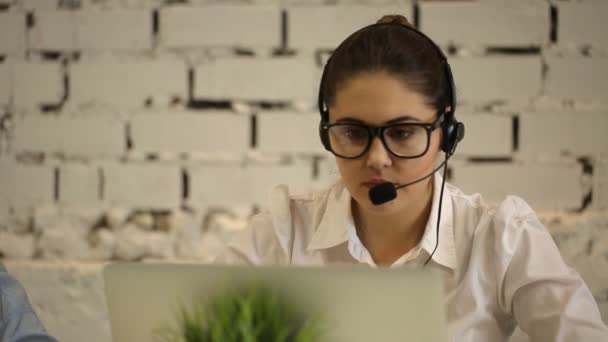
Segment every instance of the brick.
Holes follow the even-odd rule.
[[[18,0],[19,6],[22,9],[28,11],[34,11],[53,10],[58,8],[61,0]]]
[[[420,24],[421,30],[434,40],[438,45],[443,46],[450,44],[470,46],[525,47],[542,45],[548,42],[550,30],[549,5],[547,1],[478,1],[420,2]]]
[[[276,47],[281,45],[281,12],[279,6],[245,5],[209,5],[207,6],[172,6],[161,9],[160,14],[160,42],[162,46],[170,48],[181,48],[227,46],[252,47]]]
[[[254,165],[243,167],[235,164],[221,165],[203,165],[193,166],[188,169],[190,177],[190,190],[189,203],[197,207],[214,207],[248,205],[256,204],[261,205],[268,205],[268,196],[275,185],[282,184],[288,184],[291,193],[305,192],[310,189],[312,168],[308,165]]]
[[[26,46],[26,17],[24,12],[0,12],[0,55],[7,55],[22,56],[25,54]]]
[[[150,152],[190,153],[202,152],[207,153],[213,152],[228,153],[244,153],[249,149],[251,136],[250,117],[229,112],[173,112],[171,113],[141,113],[132,117],[131,122],[131,135],[133,143],[133,149],[137,151]]]
[[[257,148],[264,151],[293,152],[319,152],[324,150],[320,141],[318,131],[320,118],[318,113],[310,113],[300,114],[284,112],[260,112],[258,116]]]
[[[81,62],[70,66],[70,104],[74,106],[87,105],[93,103],[117,106],[123,109],[142,107],[147,99],[152,99],[155,104],[167,104],[174,98],[187,99],[187,73],[185,64],[179,61],[169,60],[147,60],[137,61],[133,60],[123,62],[119,61],[113,61]]]
[[[12,96],[12,69],[9,63],[3,62],[5,63],[0,63],[0,106],[8,105]]]
[[[545,94],[551,97],[574,100],[591,101],[606,101],[606,93],[608,89],[608,58],[604,57],[559,57],[547,56],[548,72],[545,85]]]
[[[64,164],[59,167],[60,176],[59,181],[59,202],[65,205],[90,207],[99,204],[100,200],[99,191],[100,184],[99,179],[100,173],[98,168],[90,165],[70,163],[72,164]]]
[[[608,47],[608,33],[605,29],[605,18],[608,13],[608,3],[602,0],[598,1],[572,2],[560,2],[556,3],[558,10],[559,21],[557,37],[559,46],[579,46],[586,45]]]
[[[156,163],[131,163],[127,164],[115,163],[109,163],[103,166],[103,179],[104,183],[103,194],[104,202],[111,206],[151,210],[176,209],[181,205],[182,188],[181,183],[182,177],[181,170],[177,165]]]
[[[484,113],[463,113],[461,111],[455,115],[459,120],[465,124],[465,138],[459,143],[456,154],[461,155],[488,156],[508,156],[512,152],[513,146],[513,118],[509,115],[499,115]]]
[[[17,119],[15,123],[15,132],[14,147],[16,151],[25,151],[55,153],[88,157],[109,156],[116,156],[125,152],[126,148],[125,126],[120,120],[109,117],[67,117],[45,116],[24,116]]]
[[[586,112],[562,111],[560,112],[547,112],[525,113],[520,116],[520,149],[522,153],[533,154],[551,154],[555,155],[563,153],[577,155],[596,155],[605,154],[608,149],[608,137],[605,133],[605,129],[608,125],[608,111],[596,112]]]
[[[13,66],[13,106],[20,108],[36,108],[41,105],[48,104],[55,105],[60,103],[65,94],[66,90],[64,86],[62,68],[60,64],[55,62],[15,62]]]
[[[34,11],[35,24],[28,33],[28,44],[30,49],[37,50],[48,50],[52,51],[63,50],[71,51],[77,49],[76,26],[76,12],[72,11]]]
[[[593,178],[594,180],[593,196],[592,200],[595,208],[602,209],[608,209],[608,162],[604,161],[603,162],[599,162],[595,165]]]
[[[121,10],[86,10],[78,12],[76,19],[76,30],[77,44],[78,48],[85,50],[135,50],[150,49],[152,46],[152,13],[148,10],[132,10],[125,9]]]
[[[252,101],[286,101],[290,100],[312,102],[317,88],[316,69],[313,58],[298,57],[294,58],[281,57],[277,58],[254,59],[250,58],[233,58],[219,59],[215,62],[198,66],[195,71],[195,96],[202,99],[223,100],[230,99]]]
[[[457,101],[468,103],[484,103],[498,100],[509,101],[525,101],[540,94],[541,87],[542,65],[540,57],[534,56],[514,56],[510,57],[498,56],[490,56],[488,57],[452,58],[449,62],[453,71],[457,92]]]
[[[332,49],[336,47],[351,34],[363,27],[374,23],[387,13],[400,14],[412,19],[413,5],[408,1],[398,5],[371,6],[357,5],[302,6],[295,6],[288,9],[288,44],[290,48],[301,49]]]
[[[581,184],[582,172],[581,166],[574,162],[546,162],[544,163],[468,163],[462,164],[452,163],[453,171],[453,183],[467,193],[481,193],[484,198],[490,202],[501,203],[507,195],[516,195],[521,197],[529,203],[535,209],[555,209],[560,210],[581,208],[584,195]]]
[[[54,202],[54,186],[55,182],[54,173],[54,168],[48,166],[30,165],[20,164],[10,160],[0,160],[0,189],[2,189],[2,194],[0,197],[0,207],[19,209],[31,209],[38,205],[42,205]]]

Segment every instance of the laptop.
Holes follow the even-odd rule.
[[[113,340],[114,342],[165,341],[248,341],[243,336],[235,337],[240,333],[259,337],[255,340],[338,342],[407,341],[444,342],[448,340],[442,276],[439,272],[419,269],[376,269],[354,266],[308,267],[259,267],[191,264],[148,263],[118,263],[107,266],[104,270],[105,287]],[[205,335],[207,339],[183,338],[188,334],[193,336],[193,326],[200,336]],[[269,325],[281,333],[271,334]],[[254,335],[262,330],[266,329],[265,335]]]

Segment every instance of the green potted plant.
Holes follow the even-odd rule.
[[[162,329],[157,333],[161,341],[166,342],[314,342],[320,341],[322,335],[321,320],[318,315],[312,315],[288,296],[276,289],[258,284],[224,291],[210,301],[198,301],[189,311],[183,304],[179,310],[176,326]]]

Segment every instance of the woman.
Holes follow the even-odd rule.
[[[414,29],[403,16],[385,16],[377,23],[357,31],[340,44],[326,65],[320,86],[319,105],[321,116],[320,134],[323,145],[335,155],[342,180],[326,191],[304,196],[291,196],[285,187],[277,187],[271,199],[271,211],[254,217],[245,233],[233,242],[217,260],[230,263],[321,265],[343,263],[364,263],[374,266],[425,265],[445,272],[449,331],[453,341],[500,341],[508,339],[517,324],[534,341],[608,341],[608,330],[603,323],[591,293],[578,274],[566,266],[549,234],[526,203],[518,197],[508,197],[498,205],[487,204],[480,195],[467,195],[444,181],[447,161],[464,135],[464,126],[456,120],[453,82],[448,62],[438,47],[428,38]],[[444,178],[435,173],[437,160],[443,160]]]

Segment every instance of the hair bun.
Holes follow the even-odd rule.
[[[376,22],[379,24],[383,23],[390,24],[397,24],[405,26],[412,28],[416,28],[407,20],[406,16],[395,14],[393,15],[385,15],[380,19]]]

